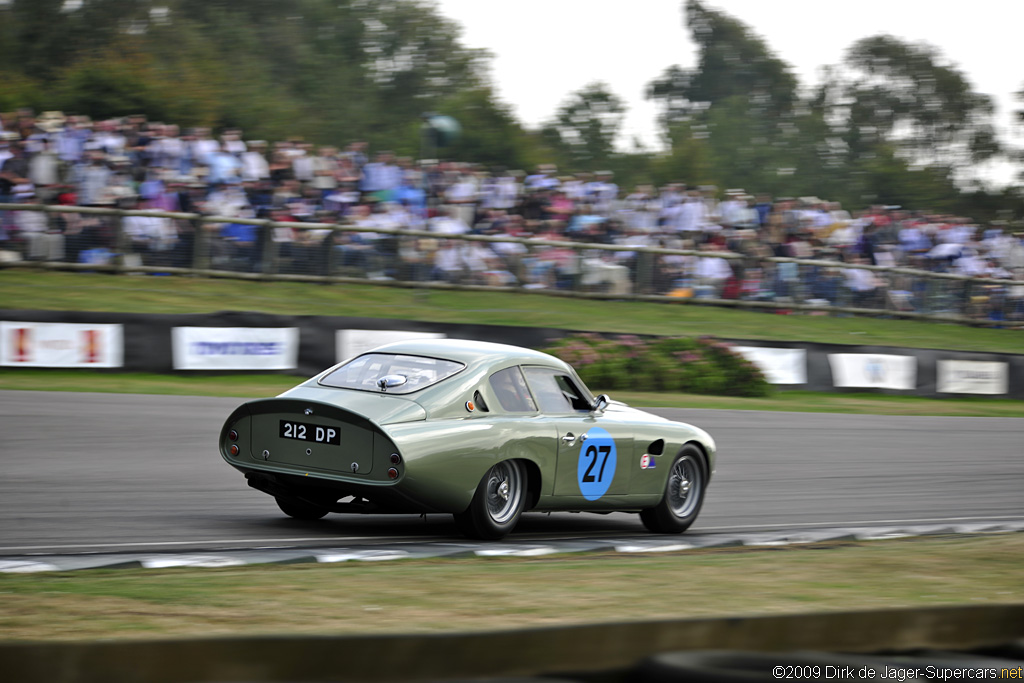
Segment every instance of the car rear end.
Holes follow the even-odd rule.
[[[332,511],[354,511],[351,506],[370,508],[383,506],[405,510],[419,509],[416,503],[405,499],[398,489],[405,473],[405,463],[401,452],[375,420],[346,407],[301,397],[279,397],[248,402],[236,409],[223,425],[219,441],[221,456],[231,465],[246,474],[249,485],[276,497],[296,498],[322,506]],[[413,402],[395,397],[373,396],[379,400],[376,412],[395,421],[422,419],[422,409]],[[338,504],[339,499],[352,497],[348,504]]]

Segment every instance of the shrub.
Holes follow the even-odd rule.
[[[630,335],[607,338],[590,333],[568,336],[556,342],[545,351],[573,365],[585,383],[601,390],[622,390],[657,392],[679,392],[705,394],[745,396],[764,396],[770,394],[770,386],[759,368],[736,351],[728,344],[710,337],[693,338],[666,338],[646,340]]]

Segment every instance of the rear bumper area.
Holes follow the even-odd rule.
[[[272,473],[242,469],[249,486],[274,497],[297,500],[338,513],[373,514],[385,514],[434,513],[445,512],[410,498],[397,486],[366,485],[354,482],[345,482],[279,473]]]

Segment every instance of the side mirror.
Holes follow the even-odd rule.
[[[591,407],[591,412],[598,413],[603,413],[609,404],[610,400],[609,396],[606,394],[601,394],[596,397],[594,402]]]

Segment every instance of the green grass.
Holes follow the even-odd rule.
[[[139,313],[206,313],[229,310],[257,311],[289,315],[357,316],[441,322],[545,327],[618,333],[685,336],[711,335],[723,338],[777,340],[1024,353],[1024,331],[977,328],[943,323],[869,318],[771,314],[702,305],[585,300],[521,293],[430,291],[367,285],[336,285],[164,277],[127,276],[0,269],[0,307],[35,310],[104,311]]]
[[[925,538],[865,543],[844,542],[770,549],[720,549],[641,557],[600,553],[539,558],[401,560],[392,562],[248,566],[223,569],[101,570],[23,575],[0,574],[0,635],[1,639],[64,640],[208,636],[240,633],[345,634],[468,631],[596,622],[987,603],[1024,602],[1019,566],[1024,555],[1024,533],[984,537]]]
[[[1024,401],[981,397],[935,399],[867,393],[825,393],[802,391],[777,392],[768,397],[754,398],[696,395],[692,394],[612,391],[612,397],[638,407],[662,407],[801,412],[829,412],[859,414],[998,417],[1024,417]],[[0,369],[0,389],[216,396],[251,398],[274,396],[297,384],[302,378],[286,375],[254,375],[182,376],[135,373],[109,373],[90,370],[18,369]]]
[[[23,575],[0,574],[0,639],[95,639],[273,633],[381,633],[492,629],[588,622],[1023,601],[1019,567],[1024,556],[1024,534],[1002,536],[828,544],[780,549],[723,549],[657,556],[592,554],[529,559],[426,560],[328,565],[277,565],[216,569],[111,570]],[[292,315],[358,316],[459,323],[513,325],[652,335],[712,335],[716,337],[1023,353],[1024,332],[895,320],[760,313],[704,306],[577,300],[541,296],[468,292],[421,292],[386,287],[119,276],[0,270],[0,308],[149,313],[196,313],[242,310]],[[873,394],[779,392],[765,399],[617,392],[612,396],[638,406],[846,412],[907,415],[1024,416],[1024,401],[982,398],[937,400]],[[287,375],[170,376],[58,370],[0,369],[0,388],[256,397],[276,395],[300,379]]]

